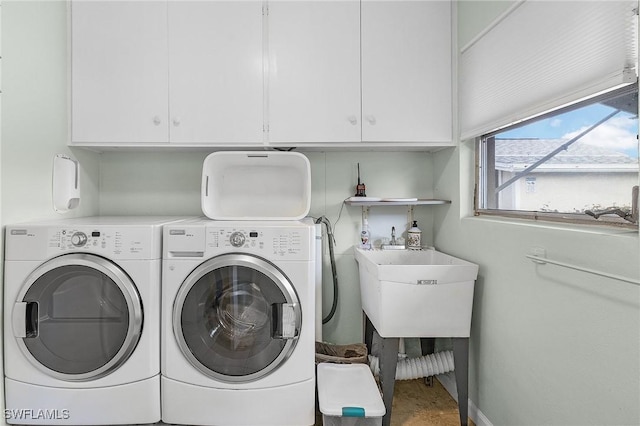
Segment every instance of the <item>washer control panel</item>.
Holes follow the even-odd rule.
[[[165,226],[163,242],[164,258],[196,259],[209,258],[228,253],[241,253],[252,254],[268,259],[305,260],[315,260],[315,227],[302,222],[296,222],[273,224],[266,222],[216,221],[206,221],[204,222],[175,224]]]
[[[232,251],[245,252],[251,252],[269,258],[284,258],[297,259],[309,257],[311,239],[309,227],[260,227],[254,228],[250,224],[243,226],[233,226],[229,227],[219,226],[211,226],[207,228],[206,243],[207,252],[214,252],[221,251],[228,252]]]

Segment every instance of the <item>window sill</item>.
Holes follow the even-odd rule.
[[[637,225],[630,224],[625,226],[602,224],[588,224],[560,221],[545,220],[539,219],[536,220],[492,214],[482,214],[478,216],[466,216],[461,219],[469,223],[482,223],[482,222],[495,224],[499,223],[505,225],[527,227],[534,229],[557,230],[560,232],[574,232],[586,234],[632,238],[638,239],[640,235],[638,229]]]

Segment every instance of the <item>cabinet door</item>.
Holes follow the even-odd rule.
[[[71,6],[72,118],[72,142],[107,143],[155,143],[168,142],[168,128],[167,124],[168,100],[166,1],[119,2],[103,1],[73,1]]]
[[[408,0],[362,0],[362,91],[363,141],[389,141],[450,143],[452,139],[451,38],[451,5],[449,1]]]
[[[360,2],[351,0],[333,1],[269,1],[268,27],[269,77],[268,105],[269,141],[275,143],[320,142],[359,142],[361,138],[360,103],[360,69],[359,50],[360,26],[359,22]]]
[[[170,137],[172,143],[216,143],[223,144],[246,143],[263,143],[263,55],[262,34],[263,28],[262,1],[169,1]]]

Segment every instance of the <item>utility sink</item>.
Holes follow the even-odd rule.
[[[478,272],[478,265],[432,249],[416,251],[410,250],[363,250],[354,246],[355,258],[358,264],[362,305],[364,311],[381,337],[469,337],[473,299],[474,285]]]

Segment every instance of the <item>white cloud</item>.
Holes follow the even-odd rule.
[[[555,118],[550,122],[550,126],[553,128],[557,128],[561,126],[563,122],[562,121],[560,118]]]
[[[627,117],[615,117],[609,120],[581,138],[581,142],[592,145],[600,146],[614,150],[625,150],[637,148],[638,144],[637,136],[637,120],[631,119]],[[563,135],[562,139],[569,139],[576,136],[588,128],[588,125],[578,130]]]

